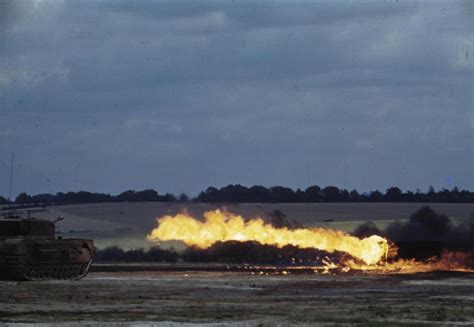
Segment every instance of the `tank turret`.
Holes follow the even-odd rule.
[[[86,275],[92,262],[94,251],[93,241],[84,239],[64,239],[56,237],[56,222],[43,219],[13,217],[11,216],[0,220],[0,279],[27,280],[58,279],[80,279]]]

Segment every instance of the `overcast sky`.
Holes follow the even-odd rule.
[[[34,193],[82,190],[116,193],[129,189],[156,188],[160,194],[166,192],[196,194],[210,185],[221,186],[231,183],[273,185],[305,188],[310,184],[331,185],[364,191],[398,185],[404,190],[450,187],[474,189],[474,116],[473,83],[474,61],[474,1],[279,1],[87,1],[0,1],[0,194],[8,197],[11,153],[15,153],[13,194],[23,191]]]

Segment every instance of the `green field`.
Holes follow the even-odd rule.
[[[274,204],[232,204],[220,205],[200,203],[166,203],[146,202],[144,203],[108,203],[55,206],[49,207],[47,211],[37,213],[36,216],[51,219],[64,215],[65,220],[58,224],[59,231],[66,237],[86,237],[94,239],[97,247],[101,248],[112,245],[116,245],[126,249],[135,248],[145,248],[151,245],[146,239],[146,235],[156,224],[156,218],[169,214],[175,214],[185,209],[195,217],[202,217],[203,212],[219,208],[241,215],[246,218],[261,217],[265,219],[269,218],[268,213],[277,210],[282,211],[290,221],[297,221],[305,226],[321,227],[339,229],[350,232],[364,221],[374,221],[379,228],[383,228],[395,220],[405,220],[416,210],[426,204],[416,203],[328,203],[293,204],[282,203]],[[438,212],[448,215],[455,223],[474,217],[474,204],[450,204],[437,203],[429,205]]]

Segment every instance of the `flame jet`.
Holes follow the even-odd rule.
[[[350,235],[342,231],[319,228],[299,228],[295,229],[277,228],[265,223],[261,218],[246,220],[242,217],[225,211],[216,210],[204,212],[204,221],[197,220],[184,211],[174,216],[167,215],[157,219],[159,225],[147,236],[150,241],[162,241],[179,240],[190,246],[196,246],[200,248],[207,248],[219,241],[253,241],[266,245],[281,247],[291,245],[301,248],[312,248],[329,252],[339,251],[346,253],[368,265],[375,265],[384,261],[389,251],[389,244],[386,239],[376,235],[361,239]]]

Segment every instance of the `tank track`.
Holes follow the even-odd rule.
[[[26,265],[14,260],[9,260],[6,268],[8,276],[16,280],[24,280],[28,281],[43,280],[78,280],[85,277],[89,270],[92,260],[83,264],[73,264],[51,265],[43,265],[39,264],[35,265]]]

